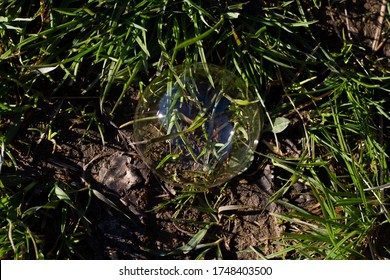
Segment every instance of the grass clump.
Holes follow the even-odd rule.
[[[268,131],[262,137],[272,151],[259,150],[265,162],[284,172],[277,178],[276,192],[271,200],[292,211],[273,215],[286,225],[287,233],[276,242],[284,248],[265,257],[260,247],[252,246],[248,249],[262,258],[329,259],[374,258],[388,257],[388,250],[381,240],[380,232],[389,225],[389,134],[389,95],[390,81],[387,57],[378,57],[368,48],[350,40],[343,31],[339,37],[324,33],[324,4],[319,1],[195,1],[92,1],[19,1],[5,0],[0,3],[0,239],[3,245],[0,251],[0,258],[30,259],[35,258],[88,258],[83,241],[91,232],[93,226],[91,206],[111,201],[103,197],[87,182],[76,184],[40,171],[38,175],[26,171],[24,159],[36,157],[37,148],[50,141],[49,153],[56,149],[56,142],[67,140],[58,128],[59,115],[68,113],[69,127],[82,126],[88,131],[97,130],[103,144],[107,144],[107,131],[115,125],[131,121],[134,116],[127,108],[133,88],[142,92],[147,84],[166,69],[179,64],[210,63],[222,66],[238,75],[252,88],[264,110]],[[193,193],[188,190],[161,205],[159,209],[173,205],[176,210],[174,218],[193,225],[195,229],[186,245],[175,250],[174,254],[200,250],[199,258],[209,257],[212,250],[217,258],[224,258],[222,247],[227,238],[213,230],[222,224],[218,209],[227,200],[221,187],[221,192]],[[287,194],[298,184],[317,202],[307,207],[287,198]],[[295,138],[300,156],[291,156],[284,152],[283,140]],[[180,216],[192,207],[209,217],[206,223]],[[299,135],[290,132],[286,124],[302,130]],[[41,121],[34,119],[37,113],[42,117]],[[224,217],[231,219],[232,215],[224,213]]]

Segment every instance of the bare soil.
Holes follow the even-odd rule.
[[[40,111],[32,112],[26,122],[24,137],[32,141],[31,152],[18,158],[22,174],[47,180],[56,179],[66,182],[76,188],[90,187],[101,194],[94,199],[98,202],[86,215],[92,222],[91,236],[87,237],[85,245],[89,253],[89,257],[95,259],[146,259],[166,257],[171,258],[193,258],[198,251],[175,255],[166,255],[179,247],[185,245],[200,229],[204,228],[203,222],[215,222],[208,231],[202,243],[218,242],[224,258],[231,259],[252,259],[257,257],[251,247],[257,248],[262,255],[276,252],[281,249],[279,245],[275,245],[273,241],[281,236],[285,229],[285,225],[279,223],[272,213],[281,213],[287,210],[274,203],[269,203],[269,199],[279,187],[275,181],[275,167],[265,163],[261,169],[256,168],[262,159],[253,164],[253,168],[232,180],[227,186],[213,188],[204,193],[196,194],[193,202],[181,212],[177,212],[177,205],[171,204],[159,207],[181,194],[183,189],[167,185],[154,176],[131,146],[132,133],[131,128],[127,130],[119,130],[107,121],[104,129],[106,142],[103,146],[99,133],[93,129],[87,130],[76,125],[68,125],[74,122],[71,114],[61,110],[55,117]],[[60,133],[56,144],[50,140],[39,140],[39,135],[27,130],[28,127],[35,127],[52,122],[52,130]],[[300,185],[295,185],[296,195],[290,196],[302,205],[316,202],[305,194]],[[214,204],[218,199],[217,210],[210,214],[201,208],[207,208],[207,203]],[[56,101],[47,112],[53,112],[60,102]],[[211,251],[208,257],[214,258],[216,253]],[[108,204],[112,202],[117,209]]]

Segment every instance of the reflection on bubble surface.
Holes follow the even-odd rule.
[[[212,187],[225,182],[247,169],[251,163],[256,145],[261,132],[262,124],[261,107],[243,81],[239,79],[230,72],[213,65],[195,64],[187,67],[179,66],[165,72],[151,83],[146,89],[137,107],[134,128],[134,134],[138,150],[153,171],[165,181],[183,186],[191,184],[203,187]]]

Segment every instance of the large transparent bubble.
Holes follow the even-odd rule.
[[[207,188],[222,184],[244,171],[250,166],[262,127],[263,117],[259,101],[248,88],[243,81],[230,72],[214,65],[195,64],[190,66],[179,66],[168,70],[155,79],[145,90],[137,106],[134,127],[135,142],[139,152],[151,169],[162,179],[173,184],[184,186],[193,185]]]

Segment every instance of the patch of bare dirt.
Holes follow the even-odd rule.
[[[19,157],[21,173],[46,180],[54,179],[66,182],[76,189],[81,189],[87,186],[95,191],[93,208],[85,214],[92,222],[91,234],[86,241],[90,257],[96,259],[149,259],[166,257],[183,259],[195,257],[200,251],[167,255],[186,243],[209,222],[211,225],[201,243],[217,242],[224,258],[229,259],[250,259],[257,258],[259,253],[267,255],[282,249],[272,242],[281,236],[284,230],[284,225],[280,225],[272,213],[281,213],[287,210],[273,203],[269,203],[269,199],[275,191],[273,168],[268,164],[264,170],[249,171],[231,181],[227,188],[215,187],[204,193],[196,194],[193,202],[185,206],[183,211],[178,212],[176,204],[168,203],[181,194],[181,189],[166,185],[153,175],[130,145],[131,129],[119,131],[107,121],[105,126],[106,142],[104,146],[97,131],[69,125],[72,121],[69,115],[60,111],[54,120],[52,115],[43,116],[40,112],[34,112],[25,129],[31,142],[31,153]],[[46,125],[51,122],[52,129],[59,132],[61,136],[54,141],[43,139],[28,131],[28,127],[38,126],[37,122]],[[213,214],[203,210],[207,206],[206,202],[216,205]],[[205,258],[215,258],[217,253],[213,250]],[[256,248],[258,254],[249,248]]]
[[[199,205],[188,207],[178,216],[174,205],[168,205],[155,211],[150,210],[168,201],[174,197],[176,190],[159,182],[142,162],[134,152],[112,151],[99,156],[92,165],[90,173],[91,177],[105,196],[118,203],[126,214],[130,215],[132,221],[124,219],[122,214],[112,209],[107,209],[107,213],[97,223],[106,245],[103,255],[114,258],[158,258],[186,244],[201,228],[196,223],[210,222],[211,217],[197,208],[205,201],[199,201]],[[274,193],[272,171],[269,165],[259,178],[251,182],[243,178],[232,181],[229,187],[221,194],[217,189],[208,191],[205,195],[210,201],[215,200],[217,195],[223,202],[220,206],[220,213],[216,213],[218,225],[211,227],[203,242],[207,243],[219,240],[225,258],[242,259],[251,259],[259,257],[253,252],[249,250],[250,247],[261,248],[263,254],[274,253],[282,248],[272,244],[283,232],[285,226],[278,224],[277,219],[270,214],[286,211],[272,202],[268,206],[269,198]],[[191,258],[192,252],[186,255],[172,256],[178,258]],[[185,221],[195,221],[192,224]]]
[[[385,66],[389,63],[390,51],[390,30],[388,8],[388,1],[380,0],[348,0],[344,1],[319,1],[320,9],[309,9],[312,3],[308,1],[308,11],[311,13],[313,18],[318,20],[314,31],[317,37],[321,39],[321,44],[332,50],[337,51],[341,48],[343,43],[352,44],[354,47],[353,52],[364,67],[363,61],[374,56],[382,59]]]

